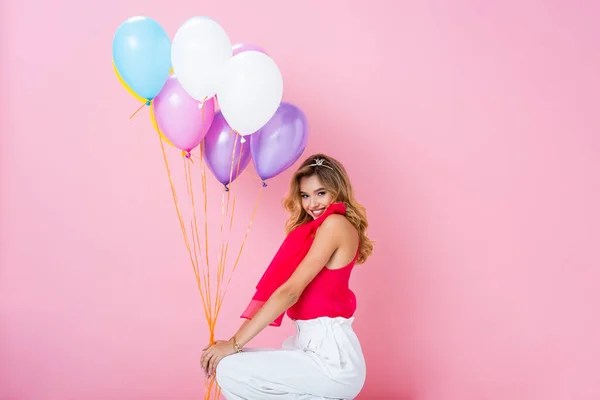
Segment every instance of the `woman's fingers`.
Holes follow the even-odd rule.
[[[210,359],[214,356],[213,355],[212,349],[210,349],[206,351],[201,358],[201,364],[206,373],[210,372],[209,371],[208,367]]]
[[[209,363],[209,372],[211,375],[214,374],[217,365],[221,358],[220,356],[214,356],[216,357],[212,357]]]
[[[224,357],[216,356],[212,358],[209,367],[208,377],[210,378],[216,375],[216,369],[219,363]]]
[[[212,375],[216,374],[216,368],[217,368],[219,363],[221,362],[224,357],[220,357],[214,362],[214,366],[211,372],[211,376]]]

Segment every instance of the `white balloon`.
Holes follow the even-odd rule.
[[[281,102],[283,94],[283,80],[282,75],[276,63],[266,54],[256,51],[247,51],[235,55],[226,63],[222,81],[217,93],[219,106],[224,117],[230,126],[242,136],[251,134],[259,130],[272,118]]]
[[[196,100],[203,101],[214,96],[217,91],[226,63],[232,56],[232,44],[224,29],[213,19],[206,17],[193,17],[180,26],[173,39],[171,49],[171,61],[174,72],[183,88]]]

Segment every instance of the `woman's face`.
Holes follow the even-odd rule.
[[[323,184],[320,181],[317,175],[310,176],[301,178],[300,183],[300,193],[303,209],[314,219],[318,218],[334,200],[332,193],[325,189]]]

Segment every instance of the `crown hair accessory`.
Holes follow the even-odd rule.
[[[314,163],[309,165],[309,166],[320,167],[325,167],[330,169],[332,170],[334,169],[330,166],[325,164],[325,159],[320,158],[316,158],[314,161]]]

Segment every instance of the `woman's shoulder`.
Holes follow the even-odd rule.
[[[325,218],[321,225],[320,230],[329,233],[338,235],[342,234],[343,235],[348,234],[352,235],[358,232],[356,228],[347,217],[343,214],[331,214]]]
[[[348,225],[352,227],[351,223],[348,219],[345,214],[342,214],[334,213],[330,215],[329,215],[323,220],[322,225],[326,225],[332,227],[338,228],[342,228]]]

